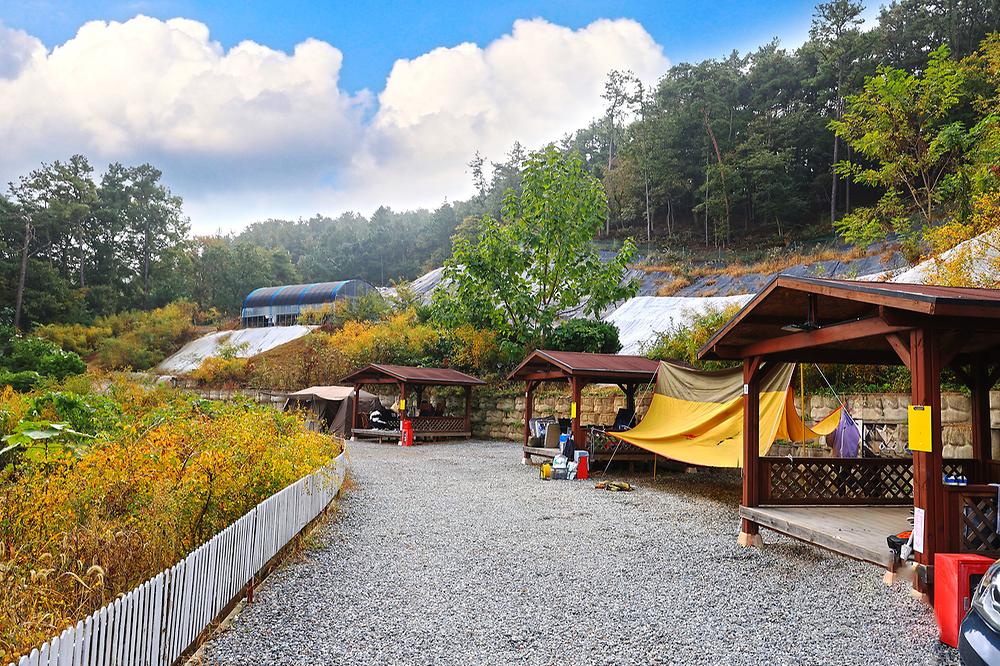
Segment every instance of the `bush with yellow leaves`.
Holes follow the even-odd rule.
[[[114,381],[100,397],[117,403],[118,423],[79,442],[74,453],[56,446],[39,458],[6,454],[0,460],[0,663],[7,663],[175,562],[269,496],[332,460],[341,451],[342,441],[306,430],[299,418],[248,402],[220,403],[191,398],[165,387],[152,388]],[[18,395],[6,390],[0,397],[0,434],[10,434],[40,395]],[[44,399],[46,417],[62,418],[59,405],[77,403]]]

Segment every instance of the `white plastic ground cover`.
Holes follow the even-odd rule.
[[[160,374],[176,375],[189,373],[198,368],[206,358],[220,356],[221,351],[225,346],[234,351],[236,357],[248,358],[304,336],[317,327],[294,325],[243,329],[211,333],[187,343],[178,351],[161,362],[156,369]]]
[[[617,326],[622,347],[620,354],[640,354],[644,351],[643,347],[654,341],[659,334],[674,330],[688,323],[694,315],[701,314],[712,308],[722,309],[734,304],[741,306],[745,304],[752,298],[753,294],[716,297],[670,297],[638,296],[627,301],[604,318],[604,320]]]
[[[345,450],[329,465],[288,486],[265,500],[179,562],[63,632],[10,666],[170,666],[187,650],[204,630],[266,564],[335,498],[344,481],[347,463]]]

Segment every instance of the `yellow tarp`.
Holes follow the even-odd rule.
[[[642,421],[630,431],[609,434],[659,455],[691,464],[718,467],[741,467],[743,460],[743,392],[742,370],[701,372],[661,362],[656,389],[650,407]],[[810,429],[795,410],[793,396],[789,388],[794,365],[783,364],[769,373],[760,393],[760,450],[763,455],[777,438],[798,441],[832,433],[840,421],[840,408]]]

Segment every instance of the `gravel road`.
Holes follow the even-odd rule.
[[[640,487],[632,493],[597,492],[589,482],[541,482],[535,467],[522,467],[517,446],[499,441],[422,445],[409,449],[359,441],[348,450],[354,486],[342,499],[339,514],[313,536],[314,545],[271,577],[228,629],[209,642],[204,655],[211,664],[746,664],[857,664],[866,666],[958,663],[957,653],[938,643],[932,610],[909,598],[908,587],[884,587],[879,570],[764,531],[764,551],[737,547],[739,478],[729,470],[696,474],[668,473],[631,479]]]

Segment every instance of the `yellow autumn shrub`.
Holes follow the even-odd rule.
[[[190,398],[170,389],[144,387],[117,381],[107,387],[106,395],[119,404],[121,417],[116,427],[90,441],[80,458],[56,452],[40,462],[0,459],[0,555],[0,663],[6,663],[169,566],[275,492],[328,463],[341,451],[342,442],[326,435],[308,431],[297,417],[249,402],[221,403]],[[0,414],[16,414],[24,397],[0,393]]]
[[[932,282],[939,285],[987,288],[1000,288],[1000,191],[987,191],[973,198],[971,214],[967,223],[956,220],[928,229],[925,235],[935,256],[932,267]]]

